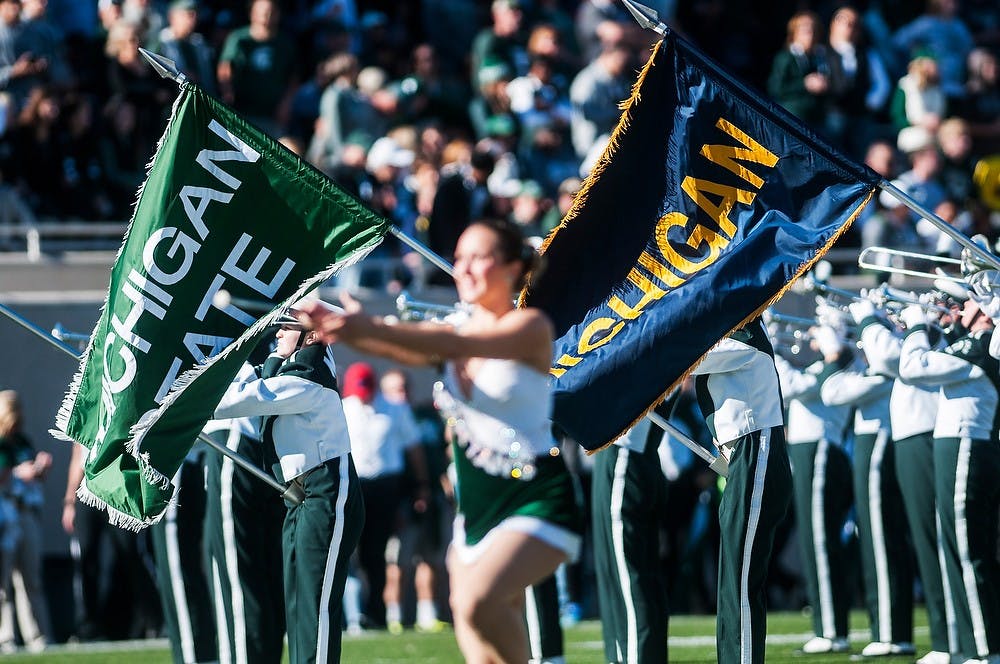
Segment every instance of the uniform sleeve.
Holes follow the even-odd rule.
[[[821,390],[821,398],[824,404],[831,406],[841,406],[867,403],[888,396],[892,388],[892,381],[881,375],[870,375],[851,369],[835,372],[823,382]]]
[[[961,382],[983,375],[982,369],[967,360],[945,352],[931,350],[925,329],[918,329],[907,335],[902,344],[899,375],[901,379],[911,384],[931,387]]]
[[[691,373],[695,375],[713,374],[736,371],[750,364],[758,351],[746,344],[727,337],[721,341],[709,351],[705,358]]]
[[[795,368],[782,357],[776,354],[774,360],[778,375],[782,394],[785,399],[790,399],[814,396],[819,396],[820,384],[817,376],[803,372]]]
[[[899,376],[900,353],[903,339],[882,324],[869,324],[864,327],[861,333],[861,340],[865,355],[873,372],[893,376]]]
[[[323,406],[331,390],[311,381],[295,376],[277,376],[268,378],[258,378],[241,382],[233,382],[226,391],[215,411],[214,419],[296,414],[308,412]]]

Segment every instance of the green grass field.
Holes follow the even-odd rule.
[[[342,659],[345,664],[390,664],[400,662],[415,662],[430,664],[460,664],[462,660],[451,632],[436,634],[422,634],[408,631],[398,637],[382,632],[373,632],[358,636],[345,636]],[[140,661],[144,664],[169,664],[172,658],[163,640],[148,642],[111,643],[53,647],[50,651],[37,655],[22,654],[3,657],[4,662],[30,662],[34,664],[129,664]],[[769,616],[766,662],[822,663],[851,661],[849,655],[810,656],[798,655],[794,652],[809,636],[809,617],[801,614],[776,613]],[[670,661],[680,663],[715,662],[714,616],[677,616],[670,621]],[[598,664],[603,662],[600,623],[587,621],[566,631],[566,661],[570,664]],[[854,612],[851,617],[853,650],[856,654],[867,642],[867,622],[862,612]],[[929,649],[925,614],[921,608],[917,613],[916,640],[918,655]],[[886,662],[912,661],[912,658],[879,658]]]

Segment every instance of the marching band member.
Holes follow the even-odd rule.
[[[314,332],[302,330],[298,322],[284,322],[278,331],[276,355],[284,359],[276,368],[270,357],[260,375],[244,365],[236,381],[229,386],[215,412],[216,419],[264,416],[264,441],[276,456],[283,480],[299,484],[305,497],[300,504],[288,506],[282,530],[282,544],[285,605],[290,660],[297,663],[339,662],[341,645],[341,608],[349,558],[360,537],[364,516],[359,480],[350,455],[350,440],[338,388],[335,364],[331,349]]]
[[[209,586],[213,593],[218,644],[217,660],[221,663],[273,664],[280,662],[284,646],[285,624],[282,575],[274,573],[282,566],[281,537],[285,506],[278,495],[260,490],[259,480],[236,466],[233,460],[220,454],[209,453],[205,460],[206,509],[203,535],[208,558]],[[273,452],[262,441],[262,417],[243,417],[224,420],[210,420],[203,429],[206,435],[245,457],[260,468],[270,468]],[[285,359],[275,355],[268,357],[270,341],[264,341],[255,348],[244,367],[245,371],[256,372],[260,366],[260,377],[273,376]]]
[[[965,301],[960,323],[969,333],[942,351],[932,350],[927,336],[927,313],[917,304],[903,310],[901,317],[907,328],[900,359],[900,377],[907,382],[940,388],[940,399],[934,431],[935,492],[944,551],[945,572],[953,603],[957,628],[957,654],[969,661],[1000,656],[1000,563],[996,560],[997,511],[1000,506],[1000,485],[996,481],[1000,468],[1000,450],[997,445],[997,412],[1000,389],[1000,364],[987,353],[994,323],[982,311],[974,298]]]
[[[921,581],[930,630],[931,650],[918,660],[918,664],[950,664],[950,644],[954,639],[954,621],[950,619],[950,597],[942,582],[943,553],[939,545],[934,486],[933,432],[938,406],[938,389],[908,383],[899,378],[899,364],[902,336],[895,333],[870,300],[863,299],[848,306],[857,325],[860,339],[873,372],[894,378],[889,403],[890,426],[894,449],[895,469]]]
[[[772,346],[761,319],[755,318],[720,341],[693,371],[699,404],[709,429],[729,464],[729,471],[719,510],[721,540],[719,560],[717,624],[717,658],[719,662],[763,663],[766,626],[765,583],[776,531],[787,512],[790,502],[791,475],[785,441],[781,394]]]
[[[668,653],[667,634],[669,613],[664,573],[660,559],[658,531],[663,512],[667,507],[667,483],[659,463],[657,449],[663,434],[651,435],[651,421],[644,418],[608,447],[595,454],[591,488],[591,512],[595,570],[606,661],[627,664],[643,662],[666,662]]]
[[[854,406],[854,435],[852,463],[856,518],[858,528],[865,599],[872,640],[862,651],[862,656],[913,655],[913,579],[902,498],[895,470],[894,446],[890,433],[890,397],[893,381],[884,375],[870,371],[860,353],[846,366],[830,375],[822,384],[821,397],[826,406]],[[847,359],[853,354],[846,347],[842,352]]]
[[[842,447],[843,437],[851,411],[848,406],[826,406],[821,399],[821,387],[826,377],[841,367],[842,340],[832,328],[821,325],[815,333],[817,346],[823,358],[800,372],[778,354],[774,359],[788,412],[787,439],[793,482],[796,523],[801,545],[807,596],[812,607],[814,636],[802,646],[802,652],[808,654],[849,651],[848,613],[851,589],[839,580],[846,577],[846,552],[842,537],[843,526],[852,502],[850,487],[850,462]]]

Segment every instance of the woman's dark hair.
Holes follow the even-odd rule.
[[[498,239],[498,247],[501,258],[504,262],[518,261],[523,266],[514,285],[515,290],[520,290],[527,285],[529,275],[533,278],[537,277],[544,269],[544,259],[531,244],[527,242],[518,226],[505,219],[493,218],[478,219],[471,225],[479,225],[487,228],[494,232]]]

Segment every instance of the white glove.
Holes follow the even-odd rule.
[[[903,309],[899,317],[902,322],[909,330],[919,325],[923,325],[927,324],[927,313],[922,306],[912,304]]]
[[[822,296],[817,296],[816,301],[816,309],[815,318],[820,325],[824,325],[832,327],[842,336],[845,334],[848,315],[843,310],[831,305]]]
[[[839,354],[843,348],[845,342],[843,338],[834,328],[827,325],[822,325],[812,329],[811,335],[815,343],[816,350],[825,357]]]
[[[977,301],[982,312],[992,320],[995,326],[1000,325],[1000,297],[1000,293],[987,298],[981,298],[977,297]]]
[[[991,269],[989,270],[981,270],[972,274],[967,278],[967,282],[971,288],[973,293],[977,300],[981,302],[985,299],[988,299],[1000,294],[1000,272]]]
[[[869,299],[863,299],[855,301],[847,306],[856,324],[860,325],[863,320],[872,316],[875,316],[877,311],[875,306]]]

